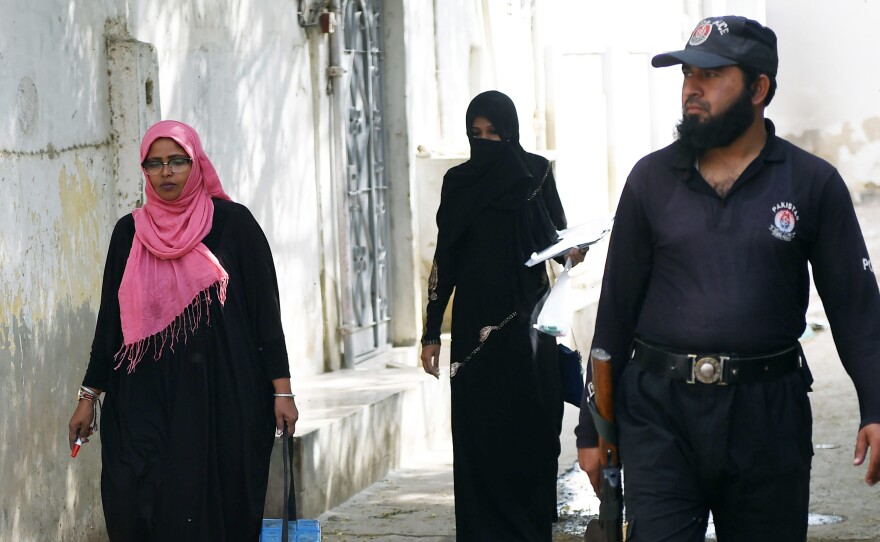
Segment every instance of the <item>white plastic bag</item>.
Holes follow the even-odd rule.
[[[571,265],[567,257],[564,270],[559,275],[548,296],[535,324],[535,328],[544,333],[558,337],[568,335],[572,313],[571,296],[572,291],[569,273]]]

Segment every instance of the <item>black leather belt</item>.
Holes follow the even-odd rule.
[[[632,360],[649,372],[667,378],[685,381],[692,384],[696,382],[721,385],[770,381],[798,369],[802,366],[801,350],[798,344],[780,352],[758,357],[738,357],[721,354],[682,354],[669,352],[636,339]]]

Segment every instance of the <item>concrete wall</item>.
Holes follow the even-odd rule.
[[[0,255],[0,390],[5,402],[0,414],[0,480],[0,540],[32,541],[53,540],[97,540],[104,523],[96,497],[99,478],[97,448],[89,449],[76,461],[70,459],[66,441],[66,426],[90,348],[104,258],[112,227],[116,220],[115,144],[111,128],[110,89],[104,31],[106,18],[116,16],[115,7],[106,3],[13,2],[0,22],[0,107],[5,112],[0,129]]]
[[[424,92],[415,92],[413,101],[418,121],[412,132],[418,153],[415,159],[416,200],[417,210],[419,289],[425,290],[430,272],[436,243],[437,231],[435,217],[439,202],[443,176],[448,169],[466,160],[469,154],[465,116],[467,107],[474,96],[482,91],[496,89],[508,94],[516,104],[520,126],[520,140],[525,149],[533,151],[544,145],[546,140],[543,106],[537,99],[543,86],[544,75],[535,70],[535,10],[542,2],[503,0],[434,0],[433,10],[421,12],[421,22],[410,30],[420,57],[425,61],[414,68],[412,80],[423,86]],[[416,32],[417,27],[428,28],[427,32]],[[436,66],[436,75],[430,72]]]
[[[856,194],[865,187],[880,185],[880,72],[872,68],[872,62],[880,53],[880,36],[875,32],[864,30],[880,20],[880,3],[855,0],[842,0],[832,3],[817,1],[775,0],[767,4],[767,23],[778,34],[780,63],[777,95],[768,110],[768,116],[775,120],[780,135],[833,163]]]
[[[542,24],[545,44],[549,146],[557,151],[557,176],[563,201],[578,204],[565,206],[571,222],[576,223],[596,214],[614,209],[627,175],[639,157],[673,142],[674,124],[680,116],[681,73],[679,68],[653,69],[649,63],[654,54],[683,47],[697,22],[706,16],[735,13],[763,20],[764,2],[760,0],[686,0],[629,0],[618,2],[567,0],[547,0]]]
[[[229,195],[251,208],[264,228],[274,251],[281,286],[283,315],[294,376],[317,373],[333,364],[332,339],[325,344],[324,319],[314,315],[336,310],[333,259],[324,252],[337,250],[327,207],[330,193],[328,99],[325,93],[326,38],[317,34],[310,39],[296,21],[295,2],[262,2],[259,9],[243,2],[181,3],[125,0],[86,2],[51,0],[38,2],[8,1],[0,25],[0,108],[8,112],[0,126],[0,251],[4,262],[0,269],[0,392],[6,399],[0,415],[0,480],[0,541],[105,540],[99,493],[100,464],[97,440],[72,461],[67,450],[66,426],[88,358],[100,292],[101,270],[115,220],[143,200],[137,151],[143,130],[161,117],[180,119],[196,127]]]
[[[1,414],[0,463],[0,540],[104,540],[99,491],[99,447],[88,445],[75,462],[68,458],[65,428],[87,360],[99,298],[104,255],[115,220],[143,201],[137,152],[142,132],[159,118],[176,118],[195,126],[229,194],[252,209],[273,247],[282,295],[282,310],[294,378],[340,368],[338,219],[345,210],[340,198],[339,137],[344,120],[328,95],[329,37],[298,26],[295,1],[275,0],[260,3],[225,0],[176,4],[157,0],[110,0],[83,2],[10,0],[0,25],[0,72],[9,84],[0,86],[0,107],[10,112],[0,129],[0,198],[5,208],[0,219],[0,390],[8,400]],[[416,262],[414,159],[418,143],[442,141],[435,68],[421,53],[434,55],[434,2],[423,0],[384,1],[387,114],[394,278],[394,344],[413,345],[420,333],[420,282]],[[334,83],[345,93],[345,76]]]
[[[313,63],[317,54],[310,47],[306,32],[297,22],[296,4],[287,0],[264,0],[256,10],[254,3],[231,0],[175,3],[158,0],[129,1],[131,32],[138,40],[156,45],[160,69],[159,86],[163,118],[175,118],[195,126],[228,194],[235,200],[247,206],[259,221],[271,245],[281,288],[282,316],[294,375],[319,373],[324,370],[324,329],[322,320],[313,316],[322,313],[321,272],[321,207],[318,193],[321,185],[330,184],[326,171],[318,169],[328,153],[326,117],[319,114],[328,110],[326,98],[314,78]],[[315,43],[326,42],[326,38],[316,34]]]
[[[575,206],[566,206],[570,216],[576,220],[616,206],[619,191],[634,162],[644,154],[672,142],[674,125],[680,116],[680,71],[676,68],[655,69],[649,66],[653,54],[683,47],[697,21],[710,15],[737,14],[756,19],[773,28],[779,37],[779,90],[766,114],[776,122],[779,134],[835,164],[856,194],[862,187],[880,182],[880,74],[859,69],[866,60],[880,54],[880,38],[873,33],[857,30],[854,21],[880,21],[880,6],[875,2],[848,0],[830,6],[827,2],[788,0],[769,2],[762,0],[631,0],[616,2],[569,0],[546,0],[541,21],[546,60],[548,147],[557,151],[557,175],[563,200],[580,202]]]
[[[382,7],[383,25],[385,114],[386,142],[386,167],[389,186],[390,242],[396,256],[391,261],[392,326],[395,346],[411,346],[417,344],[421,334],[422,310],[417,244],[418,240],[417,221],[419,210],[416,205],[417,184],[414,161],[417,147],[427,141],[432,141],[439,130],[436,112],[437,88],[435,82],[435,68],[431,37],[434,29],[432,1],[428,0],[385,0]],[[417,365],[417,357],[413,351],[410,362]]]

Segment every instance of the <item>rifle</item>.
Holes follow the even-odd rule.
[[[585,542],[623,542],[623,494],[620,463],[617,446],[617,432],[614,423],[613,402],[613,373],[610,356],[604,349],[596,348],[591,351],[592,381],[589,385],[589,407],[599,434],[600,461],[602,468],[599,497],[600,503],[598,518],[589,522],[584,538]]]

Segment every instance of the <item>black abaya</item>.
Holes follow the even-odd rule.
[[[548,161],[503,142],[488,142],[490,149],[498,150],[499,167],[474,168],[472,163],[447,173],[438,221],[440,230],[429,292],[424,344],[438,343],[443,313],[453,291],[451,363],[452,413],[456,531],[457,541],[550,541],[556,510],[556,479],[562,411],[562,400],[555,339],[532,328],[549,286],[543,265],[528,269],[524,264],[529,252],[549,244],[556,230],[567,226]],[[470,204],[483,193],[480,183],[485,182],[499,194],[481,205]],[[456,187],[468,195],[457,200],[453,196]],[[516,191],[513,197],[502,190],[506,183]],[[510,168],[511,158],[520,160],[520,168]],[[486,142],[478,141],[472,148],[481,149]],[[516,202],[516,194],[524,194],[524,201]],[[522,182],[530,188],[522,191]]]
[[[117,292],[135,232],[131,214],[121,219],[114,230],[106,263],[101,304],[90,363],[82,385],[106,390],[100,429],[102,449],[102,496],[108,533],[112,541],[143,542],[178,540],[201,542],[258,541],[260,533],[274,429],[272,378],[290,377],[279,309],[277,279],[269,246],[260,227],[245,206],[216,199],[212,229],[203,241],[230,275],[226,301],[222,307],[214,292],[208,311],[203,313],[196,331],[170,348],[166,345],[158,359],[149,351],[132,374],[123,366],[116,370],[113,358],[122,342]]]

